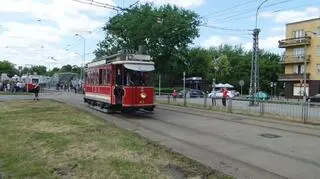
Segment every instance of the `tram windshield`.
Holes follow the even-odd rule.
[[[130,86],[147,86],[148,84],[147,85],[148,77],[148,72],[135,71],[133,70],[126,69],[125,78],[124,80],[125,84],[125,85]]]

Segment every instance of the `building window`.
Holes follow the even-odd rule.
[[[294,48],[293,51],[293,56],[301,58],[304,57],[305,53],[305,52],[304,48]]]
[[[305,69],[304,65],[294,65],[293,68],[293,73],[296,74],[303,74],[305,70]]]
[[[297,31],[293,31],[293,38],[298,38],[306,36],[305,35],[304,30],[295,30]]]
[[[316,68],[317,66],[317,72],[320,73],[320,64],[317,64]]]

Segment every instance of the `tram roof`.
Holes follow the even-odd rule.
[[[131,53],[118,52],[118,53],[113,55],[100,57],[97,61],[91,62],[86,64],[86,66],[87,68],[94,67],[106,64],[110,64],[110,63],[114,64],[131,63],[151,64],[154,64],[150,55],[143,54]]]

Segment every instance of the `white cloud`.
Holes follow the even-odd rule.
[[[278,48],[278,41],[284,38],[284,36],[271,36],[269,37],[260,39],[259,42],[259,48],[262,49],[269,51],[281,53],[280,52],[283,50]],[[244,44],[244,48],[248,50],[252,50],[252,42],[248,42]]]
[[[320,15],[320,8],[312,7],[308,7],[310,8],[307,8],[303,11],[298,11],[292,10],[284,11],[280,12],[275,15],[275,21],[279,23],[287,23],[299,21],[315,18],[319,17]]]
[[[222,44],[240,44],[241,42],[241,38],[236,36],[219,36],[215,35],[208,38],[208,39],[204,41],[201,45],[202,46],[206,48],[208,48],[214,46],[218,46]]]
[[[63,47],[61,45],[65,37],[71,37],[76,33],[80,33],[87,38],[97,39],[99,36],[96,30],[104,24],[104,19],[110,14],[111,10],[106,9],[83,4],[70,0],[47,0],[43,1],[35,0],[10,0],[0,7],[0,13],[15,13],[16,16],[14,20],[4,20],[1,22],[0,35],[0,59],[7,59],[16,64],[43,64],[45,57],[41,56],[41,54],[46,54],[46,56],[53,56],[60,60],[57,64],[64,64],[68,63],[73,64],[80,64],[79,57],[72,56],[68,56]],[[113,0],[100,0],[99,2],[107,3],[113,5],[115,4]],[[95,31],[90,35],[84,34],[88,31]],[[40,47],[44,45],[45,49]],[[25,18],[29,19],[25,22]],[[102,21],[95,19],[103,19]],[[24,17],[24,19],[18,17]]]
[[[285,27],[274,27],[269,30],[272,32],[284,34],[285,32]]]
[[[269,18],[274,16],[275,14],[271,12],[267,11],[263,11],[265,12],[261,12],[259,15],[259,17],[265,18]]]
[[[141,2],[152,2],[157,5],[169,4],[173,4],[181,7],[188,8],[196,6],[199,6],[203,4],[204,0],[141,0]]]

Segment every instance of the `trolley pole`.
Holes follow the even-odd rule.
[[[185,81],[185,77],[186,73],[184,71],[183,73],[183,82],[184,96],[184,106],[186,106],[186,94]]]

